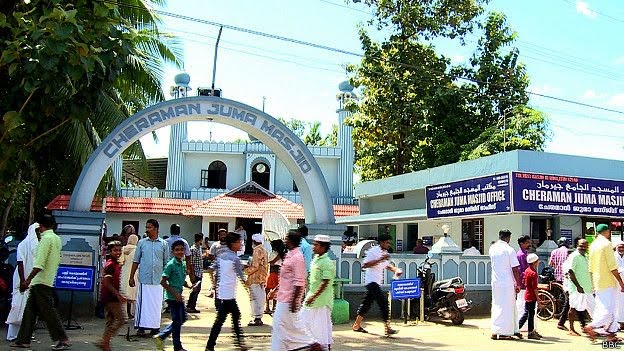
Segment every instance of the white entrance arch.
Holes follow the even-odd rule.
[[[145,109],[128,118],[114,129],[103,141],[90,157],[83,169],[71,195],[69,211],[89,211],[96,189],[105,173],[114,161],[124,150],[141,137],[159,128],[182,122],[207,120],[235,127],[251,135],[267,145],[286,166],[298,186],[303,203],[306,223],[334,224],[334,217],[332,201],[325,179],[316,161],[305,144],[287,127],[271,116],[250,106],[231,100],[210,96],[197,96],[165,101]]]

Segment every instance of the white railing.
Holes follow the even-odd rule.
[[[191,140],[182,143],[182,152],[206,152],[229,153],[235,153],[239,154],[244,152],[251,153],[272,153],[272,150],[262,143],[240,143],[218,142],[202,141]],[[308,146],[308,148],[314,156],[337,158],[341,156],[341,149],[338,147],[316,146]]]
[[[190,199],[199,200],[206,200],[222,194],[231,191],[227,189],[200,188],[193,188],[190,192]]]
[[[302,202],[301,197],[299,192],[285,191],[276,191],[275,194],[283,197],[292,202],[296,203],[300,203]]]
[[[129,197],[150,198],[159,198],[159,189],[154,187],[154,188],[127,187],[129,188],[120,188],[120,197]]]
[[[436,254],[430,260],[432,273],[435,274],[435,280],[448,279],[459,275],[467,286],[473,289],[484,290],[489,290],[491,281],[491,266],[489,256],[464,256],[457,254]],[[364,286],[364,272],[362,269],[362,259],[358,259],[355,254],[350,253],[346,254],[343,253],[338,265],[339,277],[351,280],[346,286]],[[390,261],[394,265],[404,271],[403,277],[408,278],[415,278],[417,275],[417,269],[421,263],[425,260],[426,255],[407,254],[390,254]],[[392,273],[387,271],[384,277],[384,284],[387,284],[391,281]]]

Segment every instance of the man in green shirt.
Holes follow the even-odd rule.
[[[331,240],[329,236],[325,235],[316,235],[314,239],[313,252],[315,255],[310,265],[309,280],[309,288],[304,303],[304,307],[301,311],[301,319],[310,331],[314,339],[326,349],[329,349],[333,342],[332,335],[331,311],[333,306],[334,296],[333,282],[336,274],[336,262],[330,259],[328,254]]]
[[[12,347],[29,348],[37,317],[44,321],[53,340],[59,342],[51,349],[56,350],[67,350],[71,345],[63,327],[59,314],[54,305],[54,282],[60,261],[62,243],[60,237],[52,230],[56,225],[54,217],[50,215],[45,215],[38,221],[41,234],[41,238],[38,246],[32,271],[26,280],[20,286],[20,291],[30,290],[18,336]]]
[[[593,309],[594,302],[594,298],[592,294],[592,284],[588,266],[587,250],[589,246],[587,240],[581,238],[577,238],[577,250],[570,254],[564,265],[564,271],[568,274],[569,278],[567,285],[569,299],[570,309],[568,313],[571,334],[580,335],[574,328],[574,321],[577,317],[582,327],[586,326],[587,311]]]

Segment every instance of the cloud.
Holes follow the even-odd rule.
[[[589,18],[594,19],[597,17],[597,13],[589,8],[589,4],[583,1],[577,1],[576,4],[576,9],[577,13],[579,13]]]
[[[451,58],[451,61],[457,63],[461,63],[465,61],[465,57],[462,55],[456,55]]]
[[[546,84],[539,86],[532,86],[527,89],[534,93],[545,95],[560,95],[561,93],[561,89]]]
[[[622,56],[620,57],[615,60],[615,64],[618,65],[624,65],[624,56]]]
[[[586,100],[605,99],[607,96],[607,94],[601,94],[596,92],[591,89],[587,89],[583,94],[581,97],[582,99]]]
[[[608,103],[610,106],[617,107],[624,107],[624,93],[620,93],[615,95],[609,99]]]

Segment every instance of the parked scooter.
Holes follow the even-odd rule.
[[[466,300],[464,284],[460,277],[456,277],[435,282],[435,274],[431,272],[431,265],[429,261],[433,254],[428,254],[427,258],[418,266],[418,276],[421,280],[421,288],[423,289],[424,307],[424,315],[427,320],[432,315],[436,315],[443,319],[451,320],[454,325],[461,325],[464,320],[464,313],[471,309],[472,305],[472,301]],[[417,316],[419,315],[420,304],[416,302],[411,305],[415,305]]]

